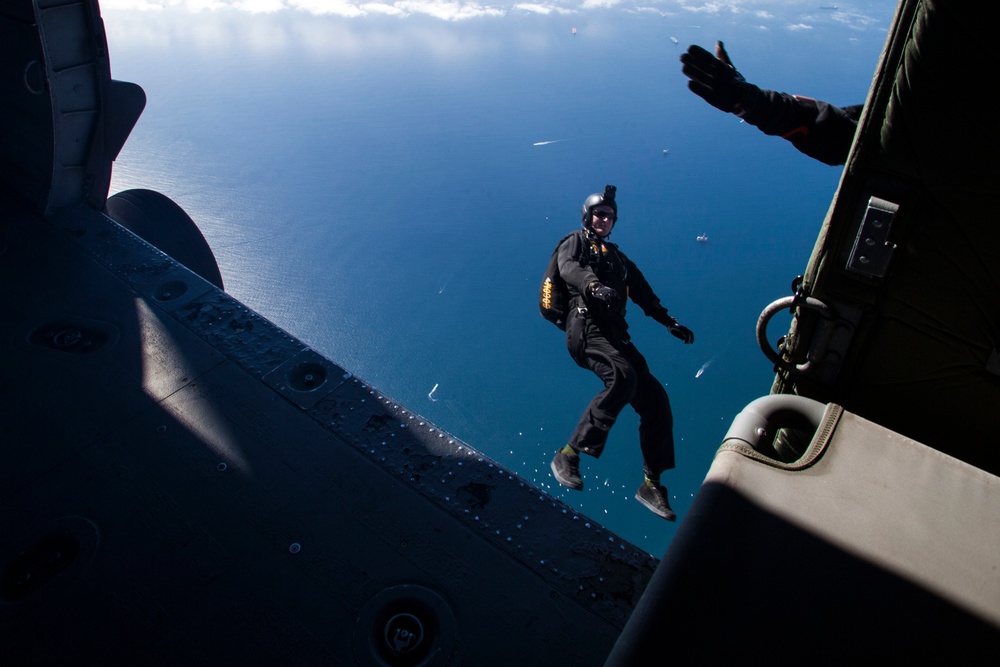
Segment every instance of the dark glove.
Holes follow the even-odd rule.
[[[755,86],[746,82],[743,76],[735,69],[721,41],[715,45],[715,56],[699,46],[693,44],[681,58],[683,74],[691,79],[688,84],[690,90],[704,99],[713,106],[723,111],[741,116],[751,110],[754,104],[761,96],[760,90]]]
[[[617,291],[598,282],[593,282],[590,287],[590,292],[592,297],[602,302],[609,313],[617,312],[621,304],[621,298]]]
[[[667,328],[670,333],[687,344],[694,343],[694,335],[687,327],[680,325],[676,319],[669,315],[666,309],[662,307],[651,315],[653,319]]]
[[[694,341],[694,335],[692,331],[686,327],[676,322],[676,319],[673,324],[667,326],[669,332],[674,336],[682,341],[686,344],[692,344]]]

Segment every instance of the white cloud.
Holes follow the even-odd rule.
[[[832,21],[843,24],[856,29],[862,29],[872,27],[880,23],[881,20],[869,15],[863,13],[856,9],[847,10],[842,9],[831,12],[829,16]]]
[[[279,2],[284,2],[291,8],[305,11],[317,15],[333,15],[350,18],[365,16],[370,14],[398,16],[424,15],[447,21],[457,21],[480,17],[496,17],[505,15],[506,10],[500,7],[472,2],[464,2],[452,0],[398,0],[392,3],[378,2],[364,2],[357,4],[343,0],[273,0]]]
[[[552,4],[522,3],[524,2],[513,5],[512,9],[532,13],[544,15],[556,14],[563,15],[575,14],[578,11]]]
[[[342,0],[285,0],[290,8],[303,10],[314,15],[329,15],[353,18],[366,15],[366,12],[356,4]]]
[[[502,16],[506,13],[504,9],[481,5],[470,2],[455,2],[444,0],[402,0],[393,4],[405,12],[413,14],[422,14],[448,21],[455,21],[486,16]]]
[[[686,11],[694,13],[719,14],[725,11],[732,11],[736,8],[729,2],[720,0],[716,1],[704,2],[699,5],[688,4],[684,2],[679,2],[680,8]]]
[[[404,16],[405,12],[401,9],[393,5],[374,2],[376,3],[367,3],[360,5],[360,9],[365,12],[372,14],[379,14],[395,16]]]
[[[813,26],[805,24],[799,23],[800,24],[795,24],[787,26],[787,30],[795,31],[812,30]]]
[[[252,13],[272,13],[283,10],[285,6],[282,0],[242,0],[233,4],[233,8],[246,11]]]

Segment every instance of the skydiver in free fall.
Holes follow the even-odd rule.
[[[635,264],[608,239],[617,220],[616,187],[608,185],[603,194],[592,194],[584,202],[582,208],[582,228],[564,238],[556,250],[559,274],[566,284],[570,299],[566,322],[566,343],[571,356],[578,365],[595,373],[605,385],[583,413],[568,443],[554,455],[550,467],[556,480],[571,489],[583,490],[583,482],[579,466],[581,453],[598,458],[604,450],[610,429],[625,405],[631,405],[639,416],[639,440],[644,466],[644,478],[636,493],[636,500],[667,521],[676,520],[660,478],[663,472],[674,467],[673,419],[667,392],[651,372],[645,359],[631,341],[625,316],[627,299],[631,299],[650,317],[666,327],[671,334],[687,344],[694,342],[694,334],[670,315]]]
[[[747,82],[734,65],[720,40],[715,46],[715,55],[694,44],[680,57],[683,74],[689,78],[688,88],[716,108],[735,115],[769,135],[782,137],[803,153],[829,165],[841,165],[847,160],[863,105],[839,107],[820,100],[762,89]]]

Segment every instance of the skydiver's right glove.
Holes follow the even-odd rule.
[[[718,40],[715,47],[715,56],[699,46],[693,44],[681,58],[683,74],[691,79],[688,84],[690,90],[718,109],[742,117],[753,110],[762,101],[763,95],[758,87],[746,82],[744,78],[734,67],[722,42]]]
[[[600,302],[607,313],[614,313],[618,311],[621,305],[621,298],[617,291],[594,280],[590,285],[588,290],[593,298]]]

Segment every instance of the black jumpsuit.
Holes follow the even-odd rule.
[[[785,138],[801,152],[829,165],[841,165],[846,161],[863,107],[858,105],[841,108],[820,100],[762,89],[762,99],[753,109],[742,115],[743,120],[757,127],[766,134]]]
[[[568,444],[576,450],[599,458],[605,445],[609,430],[626,404],[631,404],[640,418],[639,437],[646,472],[654,477],[674,466],[673,418],[667,393],[662,385],[651,373],[643,356],[630,341],[625,316],[625,301],[630,297],[645,313],[664,324],[671,318],[637,267],[612,243],[604,241],[588,230],[579,230],[566,238],[558,248],[559,273],[566,282],[571,297],[566,329],[568,351],[577,364],[592,371],[600,377],[605,386],[587,406]],[[588,296],[588,286],[595,281],[617,290],[622,302],[616,312],[608,312],[605,303]]]

